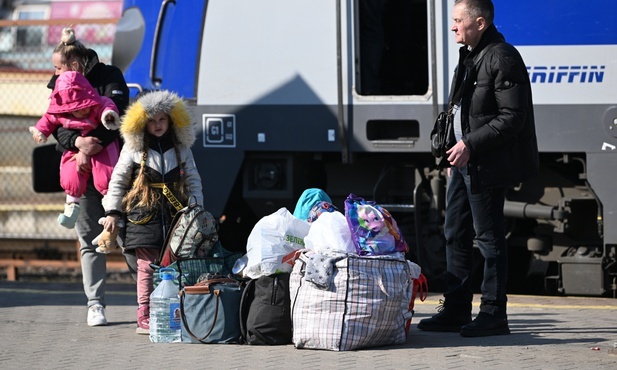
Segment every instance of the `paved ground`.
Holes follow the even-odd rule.
[[[432,315],[441,295],[431,294],[425,302],[418,302],[407,343],[403,345],[358,351],[338,352],[294,349],[293,345],[277,346],[154,344],[147,337],[134,334],[136,309],[134,287],[130,284],[114,284],[108,287],[108,326],[91,328],[86,325],[85,299],[80,284],[9,282],[0,280],[0,369],[204,369],[391,369],[617,369],[617,300],[604,298],[510,296],[509,317],[512,335],[481,338],[463,338],[455,333],[429,333],[416,330],[418,320]]]

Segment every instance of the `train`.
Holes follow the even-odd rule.
[[[171,89],[186,99],[194,116],[198,139],[193,149],[204,186],[205,206],[220,219],[221,240],[230,248],[242,249],[255,221],[283,206],[292,210],[304,188],[321,187],[339,207],[350,193],[379,203],[395,216],[410,248],[408,258],[421,266],[432,290],[444,289],[445,261],[443,230],[447,174],[436,166],[430,150],[430,133],[437,114],[445,109],[459,50],[451,33],[453,0],[215,0],[199,1],[177,0],[125,0],[113,43],[112,63],[121,68],[133,94],[155,89]],[[615,297],[617,293],[617,198],[614,191],[617,168],[617,18],[617,1],[601,0],[548,2],[495,0],[495,25],[522,54],[531,79],[540,159],[539,176],[508,191],[505,207],[510,262],[508,291],[539,292],[550,294]]]

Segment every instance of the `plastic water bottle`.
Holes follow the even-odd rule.
[[[159,271],[162,281],[153,292],[150,297],[150,322],[149,337],[151,342],[160,343],[164,343],[181,342],[181,321],[180,316],[179,289],[172,280],[176,272],[172,269],[164,268]]]

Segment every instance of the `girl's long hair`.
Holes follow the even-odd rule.
[[[122,201],[122,207],[127,212],[137,208],[154,209],[161,201],[162,192],[154,190],[150,185],[150,181],[146,173],[146,167],[148,148],[150,147],[149,142],[148,135],[144,135],[144,150],[141,157],[139,173],[135,179],[131,188],[124,197]],[[174,131],[172,128],[173,123],[170,121],[169,129],[171,132],[172,140],[180,173],[180,179],[175,187],[171,189],[180,202],[185,206],[188,199],[189,192],[187,188],[184,173],[184,165],[181,160],[179,145]]]

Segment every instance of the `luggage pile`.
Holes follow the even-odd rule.
[[[247,253],[240,257],[226,253],[214,235],[207,235],[210,251],[200,256],[176,255],[172,265],[191,278],[181,277],[182,341],[188,343],[242,343],[254,345],[279,345],[292,344],[297,348],[343,351],[406,343],[416,297],[425,300],[427,292],[426,281],[419,266],[405,258],[408,247],[395,221],[387,210],[352,194],[346,199],[344,213],[340,212],[320,189],[307,189],[299,200],[293,215],[284,207],[258,221],[247,240]],[[202,267],[194,267],[202,274],[196,283],[189,282],[195,275],[186,273],[186,269],[193,269],[187,261]],[[236,262],[228,274],[230,258]],[[213,266],[218,271],[202,272]]]

